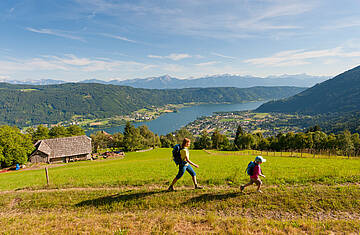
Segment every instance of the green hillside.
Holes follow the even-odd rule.
[[[260,166],[266,176],[263,180],[262,193],[256,193],[256,186],[249,186],[241,193],[240,185],[249,182],[249,177],[244,171],[247,165],[259,152],[242,151],[222,152],[195,150],[190,150],[191,159],[201,167],[195,169],[199,185],[205,186],[203,190],[194,190],[190,175],[186,173],[175,185],[175,192],[165,191],[178,170],[170,157],[171,149],[156,149],[151,151],[139,153],[133,152],[129,153],[122,159],[87,161],[58,165],[48,169],[50,182],[47,186],[44,168],[15,171],[0,174],[0,234],[88,234],[269,234],[360,234],[360,205],[359,172],[360,160],[355,158],[345,159],[341,157],[305,157],[281,157],[279,153],[265,154],[267,161]]]
[[[318,113],[341,112],[345,112],[360,111],[360,65],[331,79],[316,85],[292,97],[277,101],[272,101],[262,105],[255,111],[262,112],[281,112],[292,113],[296,112],[301,113]]]
[[[287,97],[302,91],[305,88],[291,87],[264,87],[242,88],[200,88],[178,89],[161,90],[151,89],[142,89],[123,86],[96,84],[86,84],[72,83],[57,85],[38,86],[32,85],[13,85],[5,83],[0,83],[0,124],[7,124],[21,126],[43,123],[55,123],[71,119],[72,116],[79,115],[89,118],[102,118],[120,115],[128,114],[144,107],[153,106],[161,106],[167,104],[178,104],[194,102],[217,103],[229,102],[230,103],[236,103],[259,100],[276,99]]]

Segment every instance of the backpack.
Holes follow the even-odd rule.
[[[180,152],[181,148],[180,144],[176,144],[173,148],[172,152],[173,158],[173,160],[177,166],[178,165],[180,164],[184,161],[181,159],[181,155]]]
[[[254,164],[256,163],[252,161],[250,162],[249,163],[245,171],[249,176],[252,176],[253,174],[254,168],[256,164]]]

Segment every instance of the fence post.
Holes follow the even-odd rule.
[[[49,168],[45,167],[45,172],[47,181],[47,185],[49,185],[49,178],[48,169]]]

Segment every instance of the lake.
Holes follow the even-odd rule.
[[[169,133],[177,130],[189,123],[195,120],[199,117],[204,116],[210,116],[217,112],[235,111],[252,110],[257,108],[267,101],[260,101],[256,102],[252,102],[233,104],[204,104],[187,107],[179,109],[178,112],[171,113],[167,113],[162,115],[158,118],[154,120],[143,122],[137,122],[131,123],[136,127],[143,125],[147,125],[150,130],[154,133],[160,135],[165,135]],[[87,135],[98,131],[103,130],[111,134],[124,131],[124,125],[120,125],[122,126],[92,130],[86,132]]]

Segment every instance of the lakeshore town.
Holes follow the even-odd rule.
[[[218,112],[211,116],[201,117],[190,123],[185,126],[186,129],[190,131],[194,135],[200,135],[203,130],[206,130],[210,133],[217,129],[223,134],[225,134],[231,138],[235,137],[234,129],[235,131],[240,124],[244,131],[251,133],[261,133],[265,136],[275,135],[279,133],[296,132],[305,130],[305,128],[298,125],[293,121],[298,119],[300,117],[297,115],[292,115],[276,113],[256,113],[249,111],[238,111],[236,112]]]
[[[205,130],[210,133],[217,129],[223,134],[227,135],[230,139],[235,137],[234,129],[235,131],[240,124],[244,131],[251,133],[261,133],[264,137],[280,133],[295,132],[303,131],[307,128],[303,124],[297,121],[307,119],[307,116],[285,114],[279,113],[257,113],[250,111],[233,111],[231,112],[217,112],[210,116],[200,117],[184,126],[186,129],[196,136],[200,135],[203,130]],[[78,125],[86,130],[99,129],[121,125],[125,125],[126,121],[135,122],[144,122],[156,119],[164,113],[177,112],[180,108],[193,106],[195,103],[186,103],[188,104],[174,105],[168,105],[161,107],[145,107],[128,115],[118,116],[101,119],[88,119],[81,117],[76,117],[72,121],[64,122],[47,126],[52,127],[60,124],[65,126],[70,125]]]

